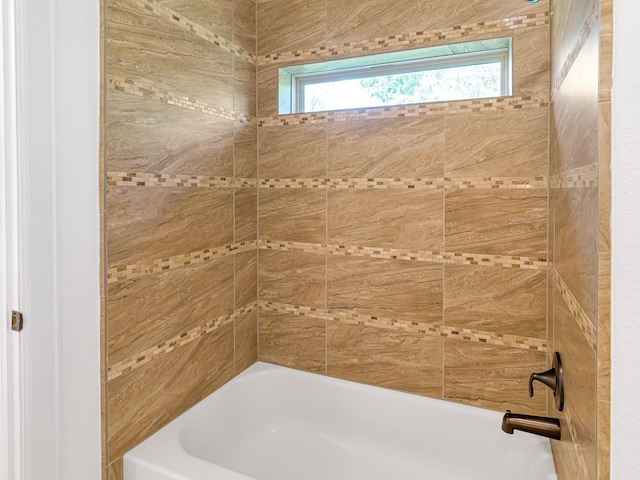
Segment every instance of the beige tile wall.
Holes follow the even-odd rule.
[[[531,372],[545,369],[547,346],[546,305],[549,85],[549,3],[430,1],[389,2],[380,0],[334,1],[260,0],[258,4],[259,288],[259,358],[266,361],[362,382],[494,409],[546,413],[545,395],[528,398],[526,383]],[[510,98],[312,114],[277,116],[277,67],[361,54],[512,35],[514,50],[514,97]]]
[[[105,256],[103,357],[104,479],[122,479],[122,454],[257,360],[257,191],[256,68],[256,6],[254,0],[107,0],[103,18],[106,24],[105,81],[105,183]]]
[[[550,215],[550,266],[551,278],[549,294],[550,345],[562,353],[566,382],[566,407],[560,416],[564,434],[562,442],[552,442],[559,478],[571,480],[576,478],[606,480],[610,478],[609,470],[610,280],[610,114],[612,5],[610,0],[552,1],[551,44],[552,61],[551,124],[550,155],[553,160],[550,165],[551,190]]]

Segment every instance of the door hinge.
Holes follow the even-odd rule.
[[[11,330],[18,332],[22,331],[23,325],[23,316],[21,312],[16,311],[12,311],[11,320]]]

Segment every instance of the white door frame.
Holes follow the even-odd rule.
[[[17,260],[6,264],[12,270],[2,271],[1,347],[10,346],[11,361],[0,357],[0,406],[0,441],[8,463],[0,456],[0,480],[97,480],[101,477],[100,398],[100,307],[99,274],[100,245],[98,169],[100,114],[99,0],[2,0],[3,66],[10,65],[2,95],[9,89],[9,99],[15,99],[15,108],[3,104],[3,153],[7,158],[2,167],[2,215],[10,217],[9,228],[0,235],[0,255]],[[18,308],[24,313],[25,327],[19,335],[7,331],[7,312]],[[8,428],[10,419],[17,428]]]

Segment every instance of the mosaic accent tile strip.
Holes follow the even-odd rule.
[[[561,294],[565,302],[577,323],[585,338],[593,350],[597,352],[597,332],[596,328],[569,288],[564,281],[559,273],[555,268],[551,268],[551,274],[554,284]]]
[[[204,263],[211,260],[257,249],[257,241],[248,241],[246,242],[241,242],[170,257],[140,262],[134,264],[114,267],[107,270],[107,284],[112,284],[127,280],[162,271],[170,270],[187,266]]]
[[[338,311],[266,301],[259,301],[259,309],[279,313],[289,314],[330,321],[385,329],[398,330],[406,332],[431,336],[444,337],[474,342],[540,351],[546,351],[547,347],[546,340],[542,339],[455,327],[409,321]]]
[[[549,12],[544,12],[519,16],[490,21],[459,25],[437,30],[413,32],[369,39],[359,42],[352,42],[331,45],[308,49],[266,55],[258,58],[258,64],[264,65],[295,61],[304,62],[322,57],[324,58],[365,52],[370,53],[383,49],[406,47],[417,48],[427,44],[449,40],[454,40],[477,35],[507,33],[516,29],[545,25],[549,23]]]
[[[163,187],[227,188],[233,188],[256,187],[258,182],[257,179],[243,178],[219,177],[195,175],[171,174],[161,174],[146,172],[107,172],[107,185],[112,186]]]
[[[592,9],[584,24],[582,26],[575,44],[564,62],[556,79],[553,80],[552,92],[552,96],[556,93],[566,78],[574,63],[599,19],[600,14],[599,10],[600,6],[600,2],[594,2]]]
[[[176,25],[195,34],[196,36],[217,46],[224,50],[239,56],[247,60],[252,63],[256,64],[256,57],[241,47],[212,32],[190,19],[167,7],[160,4],[155,0],[133,0],[137,3],[160,18],[167,20]]]
[[[550,188],[582,188],[597,187],[598,183],[598,163],[573,169],[551,177],[550,180]]]
[[[529,96],[522,97],[504,97],[459,101],[442,102],[357,109],[283,115],[262,118],[258,119],[258,127],[298,125],[309,124],[322,124],[360,119],[368,120],[392,118],[421,117],[441,114],[470,113],[492,111],[514,110],[547,107],[549,103],[548,98],[536,99]]]
[[[259,188],[286,189],[312,188],[321,189],[404,189],[427,190],[460,189],[546,189],[548,185],[546,177],[519,177],[437,178],[342,178],[338,179],[322,178],[303,178],[263,179],[259,180]]]
[[[166,354],[180,347],[199,339],[205,335],[233,322],[246,314],[256,310],[257,306],[255,301],[236,310],[229,315],[221,316],[202,325],[175,336],[159,344],[145,350],[129,358],[110,366],[107,371],[107,381],[110,381],[123,375],[147,363],[161,355]]]
[[[151,82],[139,79],[134,80],[114,75],[108,75],[108,88],[116,90],[141,97],[155,98],[165,103],[198,112],[246,124],[256,121],[251,117],[239,114],[233,111],[186,96],[174,92],[170,92],[157,87]]]
[[[258,248],[264,250],[291,251],[299,252],[361,257],[416,261],[443,264],[471,265],[540,270],[547,270],[547,259],[538,258],[480,254],[454,253],[449,252],[423,251],[404,249],[370,247],[346,245],[325,245],[309,243],[276,241],[272,240],[258,240]]]

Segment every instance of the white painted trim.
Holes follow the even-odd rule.
[[[637,407],[640,396],[640,251],[639,247],[640,231],[640,187],[640,136],[638,132],[640,121],[640,85],[638,81],[640,62],[640,4],[635,1],[614,1],[614,56],[612,108],[612,349],[612,387],[611,478],[615,480],[640,479],[640,457],[637,450],[640,443],[640,418]]]

